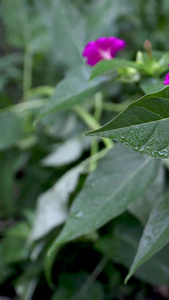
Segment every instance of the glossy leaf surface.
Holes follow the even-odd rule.
[[[145,95],[140,99],[132,103],[120,114],[110,122],[99,129],[91,132],[87,133],[87,135],[92,135],[114,139],[138,152],[150,155],[155,157],[168,158],[169,156],[169,130],[168,132],[169,124],[169,100],[167,99],[167,95],[169,87],[166,87],[160,91],[150,94]]]

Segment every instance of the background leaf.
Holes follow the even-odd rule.
[[[68,208],[68,200],[70,195],[74,190],[77,184],[80,175],[84,169],[84,166],[79,165],[65,173],[56,183],[51,189],[47,191],[43,194],[39,196],[38,200],[38,204],[36,212],[35,222],[30,236],[30,240],[33,241],[39,239],[48,233],[54,228],[59,225],[60,225],[66,220]],[[45,223],[45,228],[44,226]]]
[[[97,64],[92,68],[92,73],[90,79],[92,79],[100,75],[104,75],[105,73],[115,71],[119,69],[131,67],[134,68],[138,68],[139,70],[139,65],[135,62],[121,59],[115,58],[111,60],[103,60]]]
[[[70,1],[66,0],[56,0],[58,1],[53,1],[52,6],[52,22],[51,27],[52,31],[51,31],[53,43],[53,58],[55,62],[65,67],[73,67],[78,64],[82,63],[82,58],[81,54],[83,47],[83,41],[85,29],[85,22],[81,13]]]
[[[60,144],[57,146],[55,151],[54,151],[42,160],[42,165],[45,166],[53,166],[53,167],[66,165],[71,163],[79,158],[84,150],[88,148],[89,148],[89,140],[88,140],[84,137],[79,137],[67,140],[65,143]]]
[[[0,150],[2,150],[7,149],[7,148],[17,144],[21,139],[23,137],[23,133],[22,124],[20,118],[13,112],[0,111],[0,131],[4,134],[1,134],[0,143]]]
[[[136,253],[141,235],[143,229],[139,222],[134,218],[127,214],[121,217],[123,218],[119,218],[110,236],[101,237],[95,244],[95,247],[99,250],[105,255],[107,255],[110,259],[116,263],[122,263],[128,270]],[[169,270],[167,262],[168,262],[168,251],[169,247],[168,245],[161,251],[156,255],[138,270],[135,272],[135,277],[145,281],[151,284],[164,284],[169,285],[168,274],[169,274]]]
[[[41,116],[43,116],[47,114],[52,111],[56,111],[69,109],[73,107],[73,106],[77,104],[80,105],[85,101],[85,102],[90,100],[94,93],[100,87],[98,86],[106,80],[102,78],[100,78],[94,81],[90,82],[88,80],[90,76],[90,69],[87,67],[83,66],[69,72],[67,76],[61,81],[58,83],[55,89],[53,94],[49,100],[46,106],[42,111],[40,115]]]

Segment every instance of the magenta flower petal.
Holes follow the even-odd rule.
[[[115,42],[114,43],[114,47],[116,50],[117,51],[121,50],[122,49],[126,46],[126,44],[124,40],[118,39],[116,38]]]
[[[117,38],[115,37],[108,37],[110,38],[104,37],[100,37],[98,40],[89,42],[85,47],[82,54],[84,58],[85,56],[86,58],[86,63],[92,66],[93,66],[101,60],[106,59],[104,60],[109,60],[115,57],[116,53],[117,52],[125,47],[125,41]]]
[[[93,66],[101,60],[103,58],[100,55],[100,53],[97,46],[96,47],[96,43],[93,41],[92,41],[88,43],[84,49],[82,53],[83,57],[86,57],[87,59],[87,64],[91,65],[92,66]]]
[[[106,51],[111,48],[112,44],[114,43],[114,39],[116,38],[112,37],[110,41],[110,38],[102,37],[97,40],[95,42],[98,48],[102,49],[102,50]]]
[[[168,73],[165,78],[164,85],[169,85],[169,73]]]

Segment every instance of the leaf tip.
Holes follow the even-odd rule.
[[[129,272],[124,281],[125,286],[127,284],[129,279],[131,278],[132,274],[130,273]]]
[[[55,287],[54,286],[53,282],[52,281],[52,268],[53,264],[58,252],[59,252],[60,248],[62,244],[54,242],[54,243],[48,250],[46,254],[45,265],[45,276],[47,281],[51,288]]]
[[[89,136],[94,135],[95,131],[87,131],[89,132],[85,132],[84,135],[85,136]]]

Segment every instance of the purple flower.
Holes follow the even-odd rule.
[[[116,53],[117,52],[125,47],[126,44],[124,40],[119,39],[115,37],[108,37],[110,38],[105,37],[101,37],[95,41],[92,41],[87,44],[84,49],[82,55],[87,58],[86,63],[92,66],[93,66],[99,62],[101,60],[106,59],[104,60],[109,60],[115,57]]]
[[[164,85],[169,85],[169,73],[168,73],[165,78],[164,83]],[[169,67],[169,64],[168,65]]]
[[[165,78],[164,85],[169,85],[169,73],[168,73]]]

